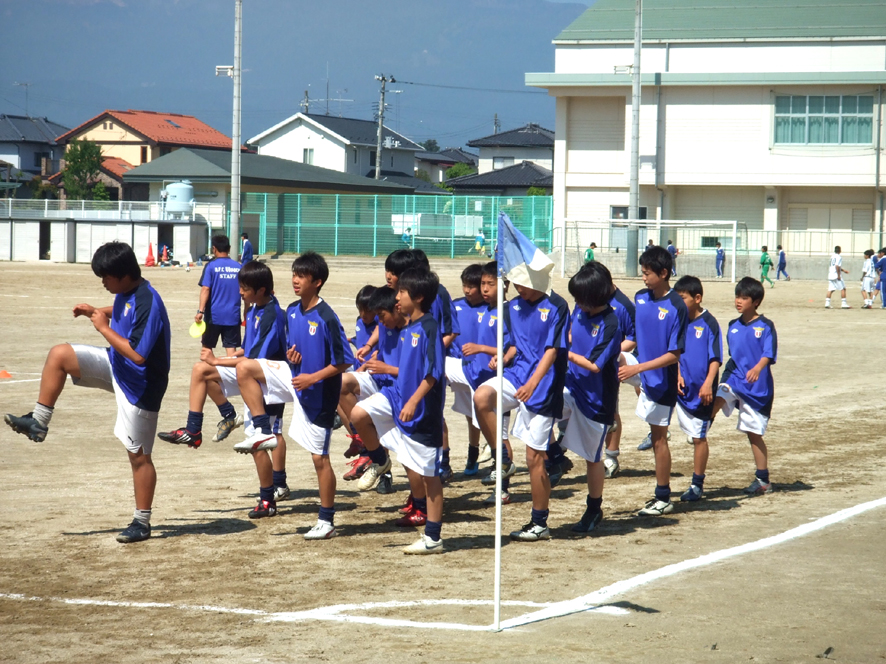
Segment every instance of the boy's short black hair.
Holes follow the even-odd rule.
[[[864,253],[865,256],[870,257],[874,255],[874,251],[871,249],[867,250]]]
[[[720,242],[716,242],[716,246],[719,247],[721,246],[721,243]]]
[[[673,265],[673,260],[671,254],[664,248],[660,246],[652,246],[643,251],[639,259],[639,266],[646,267],[659,276],[664,270],[667,274],[665,280],[669,280]]]
[[[387,286],[383,286],[375,289],[368,301],[368,309],[374,312],[386,311],[391,313],[395,312],[397,303],[397,291]]]
[[[373,294],[378,289],[374,286],[370,285],[365,285],[357,293],[355,302],[357,309],[361,312],[370,310],[369,307],[369,303]]]
[[[415,262],[415,267],[422,267],[430,272],[430,265],[429,260],[426,254],[422,249],[414,248],[412,252]]]
[[[242,266],[238,274],[238,281],[240,285],[249,288],[257,293],[259,289],[264,288],[266,297],[272,295],[274,291],[274,283],[273,274],[270,268],[264,263],[257,261],[252,261]]]
[[[673,290],[678,293],[685,293],[693,297],[698,296],[703,296],[703,288],[701,280],[694,276],[688,275],[684,275],[673,285]]]
[[[592,308],[607,305],[611,298],[613,285],[611,274],[606,266],[596,261],[592,261],[583,265],[577,273],[573,275],[568,284],[568,289],[578,305]]]
[[[462,284],[472,287],[479,288],[483,270],[483,266],[480,264],[473,264],[468,266],[462,271],[461,276]]]
[[[319,280],[322,282],[318,292],[327,281],[329,274],[329,268],[323,256],[313,251],[309,251],[303,253],[294,260],[292,264],[292,273],[301,276],[309,276],[314,280]]]
[[[735,286],[735,297],[748,297],[757,304],[762,303],[765,295],[765,291],[761,282],[751,277],[743,277]]]
[[[496,278],[498,277],[498,266],[497,261],[490,261],[482,265],[482,270],[481,279],[482,281],[482,276],[492,276]]]
[[[409,295],[410,299],[415,300],[421,297],[421,310],[425,313],[429,312],[436,298],[439,285],[439,280],[436,274],[422,268],[411,268],[403,273],[399,278],[398,287],[400,291],[406,291]]]
[[[412,250],[404,249],[397,249],[389,254],[385,261],[385,271],[390,273],[398,277],[406,270],[415,265],[415,258]]]
[[[225,235],[217,235],[212,237],[211,243],[213,248],[215,248],[218,252],[223,253],[229,253],[231,248],[230,239]]]
[[[834,251],[835,253],[840,254],[841,252],[841,248],[838,244],[838,246],[835,246]]]
[[[249,237],[248,233],[246,232],[242,232],[241,234],[241,238],[244,239],[248,239]]]
[[[92,258],[91,264],[94,274],[101,278],[107,276],[121,279],[127,276],[137,281],[141,276],[140,265],[131,247],[123,242],[114,241],[102,245],[96,250]]]
[[[763,244],[762,249],[763,252],[767,252],[768,250],[768,246]]]
[[[782,245],[778,244],[780,245],[777,245],[777,250],[782,250]]]

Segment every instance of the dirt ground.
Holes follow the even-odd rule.
[[[405,474],[397,470],[395,495],[360,494],[351,483],[338,481],[337,521],[342,536],[330,541],[306,542],[301,535],[315,522],[318,505],[315,477],[308,454],[291,441],[287,466],[294,499],[281,504],[278,518],[249,521],[258,487],[253,464],[225,443],[206,442],[198,451],[158,443],[153,454],[159,478],[149,542],[121,546],[113,537],[132,519],[132,486],[126,454],[113,435],[115,404],[109,394],[68,386],[60,398],[46,443],[35,444],[0,427],[0,659],[4,662],[287,662],[292,661],[535,662],[741,662],[886,661],[886,509],[880,508],[786,543],[650,583],[613,598],[608,613],[584,612],[496,633],[320,620],[268,620],[275,615],[343,604],[429,600],[492,600],[494,510],[481,505],[489,490],[476,479],[457,477],[445,494],[445,555],[416,559],[401,554],[418,532],[393,526],[396,510],[406,498]],[[652,453],[635,450],[646,430],[633,413],[635,396],[623,386],[623,474],[605,484],[605,521],[592,537],[574,537],[568,528],[584,510],[585,478],[579,463],[552,493],[550,542],[503,545],[502,597],[510,602],[544,603],[568,600],[669,564],[768,537],[886,494],[880,387],[873,377],[882,365],[886,310],[859,310],[860,295],[851,292],[852,311],[823,310],[824,283],[795,281],[767,289],[762,311],[776,323],[779,340],[775,406],[767,439],[776,493],[747,499],[740,490],[754,477],[750,447],[731,421],[719,421],[712,431],[706,500],[653,520],[634,515],[654,489]],[[13,376],[0,381],[0,411],[19,414],[32,409],[45,353],[56,342],[102,342],[88,321],[70,317],[76,302],[111,303],[87,265],[1,263],[0,268],[1,335],[0,368]],[[186,415],[189,370],[200,348],[186,333],[196,305],[199,270],[152,269],[145,272],[167,303],[173,328],[173,371],[160,419],[160,430],[182,426]],[[383,282],[381,260],[332,259],[332,275],[323,293],[351,332],[356,318],[353,297],[362,284]],[[348,610],[347,615],[482,626],[492,623],[492,606],[438,604]],[[521,471],[511,484],[515,502],[504,509],[504,532],[519,528],[529,517],[528,475]],[[691,475],[691,448],[673,428],[673,491],[684,491]],[[730,283],[709,282],[705,303],[724,327],[734,315]],[[462,418],[451,415],[452,467],[463,469],[468,439]],[[461,260],[434,262],[449,292],[460,295]],[[273,261],[280,301],[289,302],[288,260]],[[333,435],[332,461],[340,476],[346,468],[344,433]],[[502,608],[503,619],[536,610],[511,604]],[[642,286],[636,279],[619,284],[630,295]],[[209,427],[217,418],[212,404],[206,410]],[[557,279],[555,288],[566,295],[565,281]]]

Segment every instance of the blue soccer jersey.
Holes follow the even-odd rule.
[[[129,403],[141,409],[152,412],[158,412],[167,387],[170,368],[170,327],[166,308],[159,295],[147,280],[143,280],[134,290],[115,296],[110,324],[111,329],[128,341],[131,348],[146,360],[140,365],[125,357],[111,347],[108,352],[113,376]]]
[[[545,416],[560,417],[562,413],[563,391],[567,358],[569,311],[568,303],[552,290],[551,295],[544,295],[533,303],[519,297],[509,301],[507,324],[511,342],[517,349],[512,365],[504,369],[504,377],[517,389],[524,385],[533,375],[546,350],[553,348],[558,350],[558,358],[539,383],[532,396],[525,404],[530,411]]]
[[[216,325],[228,326],[233,325],[240,325],[240,297],[238,275],[242,264],[228,257],[220,257],[207,262],[199,280],[199,286],[210,288],[210,296],[204,311],[204,319]]]
[[[373,319],[369,324],[364,323],[362,317],[358,315],[355,325],[355,336],[349,340],[357,350],[367,344],[372,334],[378,326],[378,322],[377,318]],[[356,368],[362,367],[363,362],[355,357],[354,366]],[[371,354],[376,347],[371,347],[370,354]]]
[[[587,418],[606,425],[612,425],[616,414],[619,388],[618,369],[618,359],[623,338],[619,321],[611,307],[607,307],[602,313],[591,316],[576,306],[571,320],[572,352],[585,357],[602,371],[595,373],[572,362],[568,364],[565,385],[572,395],[579,411]]]
[[[751,322],[745,324],[740,317],[730,322],[727,335],[730,356],[720,381],[729,385],[733,391],[755,410],[768,417],[770,413],[774,394],[774,384],[770,366],[776,363],[777,355],[777,336],[774,324],[765,316],[759,316]],[[770,358],[770,364],[761,370],[757,381],[750,383],[746,380],[746,375],[763,357]]]
[[[292,367],[293,376],[303,373],[313,374],[331,365],[352,364],[354,358],[344,330],[337,316],[329,305],[322,298],[317,305],[307,311],[303,310],[301,301],[293,302],[287,309],[287,348],[295,346],[295,350],[301,354],[301,363]],[[341,392],[342,375],[338,374],[295,393],[309,420],[318,427],[332,428]]]
[[[443,336],[460,333],[459,322],[455,310],[451,296],[445,287],[442,284],[438,286],[438,292],[430,312],[432,316],[437,322],[440,335]]]
[[[688,314],[685,304],[680,296],[671,290],[659,299],[653,299],[653,293],[648,289],[644,289],[635,294],[636,318],[637,356],[640,364],[656,359],[669,352],[681,353],[684,349]],[[677,398],[677,382],[678,374],[677,363],[664,368],[645,371],[640,374],[644,392],[651,401],[670,407],[675,406]]]
[[[459,333],[452,343],[449,348],[449,355],[456,358],[463,358],[461,347],[463,343],[476,343],[480,322],[489,306],[482,300],[477,305],[472,305],[463,297],[453,301],[453,306],[458,323]]]
[[[378,350],[377,359],[382,362],[391,366],[398,367],[400,354],[400,337],[402,329],[394,328],[388,328],[379,321],[377,325],[378,333]],[[373,379],[379,388],[392,385],[396,382],[396,377],[389,374],[373,374]]]
[[[712,362],[722,363],[722,338],[717,320],[705,309],[699,317],[688,323],[684,350],[679,361],[680,373],[684,382],[684,395],[678,395],[678,401],[684,409],[698,419],[710,421],[713,409],[713,400],[706,406],[701,403],[699,391],[705,380]],[[716,374],[712,384],[712,394],[716,393],[718,382]]]
[[[399,373],[393,385],[383,388],[382,392],[390,401],[396,426],[409,438],[419,444],[436,448],[443,447],[443,409],[445,398],[445,354],[441,336],[436,322],[430,314],[426,314],[402,329],[400,335]],[[400,418],[400,412],[405,404],[415,393],[421,383],[428,377],[435,379],[434,385],[417,406],[411,421],[403,422]]]
[[[631,341],[636,341],[635,323],[636,311],[635,304],[617,287],[609,302],[619,322],[619,326],[624,340]]]
[[[245,357],[253,359],[286,360],[286,316],[275,297],[268,304],[261,306],[253,306],[247,311],[245,332],[243,345]]]
[[[496,372],[488,367],[493,355],[478,353],[471,356],[463,358],[462,362],[464,374],[471,387],[475,390],[483,383],[496,375]],[[496,305],[485,305],[479,321],[475,343],[481,345],[495,348],[497,344],[498,314]],[[507,349],[509,342],[509,336],[506,327],[503,332],[504,348]],[[504,303],[504,311],[508,312],[508,302]]]

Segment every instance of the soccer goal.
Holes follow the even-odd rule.
[[[636,231],[639,254],[649,243],[666,247],[670,241],[677,251],[677,274],[691,274],[703,279],[718,279],[717,244],[725,251],[725,259],[719,269],[720,277],[736,282],[736,274],[752,274],[748,250],[748,232],[745,223],[729,220],[646,220],[632,221],[616,219],[588,220],[566,219],[565,239],[560,248],[560,265],[561,277],[575,273],[585,261],[587,252],[592,242],[597,246],[593,250],[595,259],[606,264],[614,275],[625,275],[627,252],[631,233]]]

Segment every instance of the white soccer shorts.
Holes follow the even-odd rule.
[[[357,401],[362,401],[379,392],[379,387],[372,375],[372,374],[366,371],[359,371],[355,372],[348,372],[357,382],[359,393],[357,396]]]
[[[644,390],[641,390],[636,409],[636,415],[651,425],[664,426],[669,426],[674,408],[661,404],[657,403],[649,399]]]
[[[445,371],[448,384],[452,390],[454,397],[454,401],[452,406],[452,410],[458,413],[472,418],[474,426],[478,428],[478,425],[474,416],[473,401],[473,390],[464,373],[462,359],[451,357],[445,357]]]
[[[258,360],[263,371],[265,382],[261,384],[265,402],[269,404],[280,403],[293,403],[290,427],[288,433],[290,437],[312,454],[321,455],[328,455],[331,435],[331,430],[314,424],[309,419],[304,411],[292,385],[292,377],[291,370],[287,362],[263,359]]]
[[[680,428],[686,435],[696,439],[705,439],[711,427],[711,421],[699,419],[683,407],[678,400],[676,406],[676,411]]]
[[[221,379],[221,387],[225,397],[229,398],[240,394],[239,386],[237,382],[237,378],[236,367],[222,366],[217,366],[215,367],[218,372]]]
[[[639,362],[636,356],[631,353],[622,352],[620,355],[619,365],[623,363],[627,366],[636,366]],[[637,374],[623,382],[636,388],[640,388],[642,384],[641,374]]]
[[[611,427],[587,418],[577,407],[574,398],[568,389],[564,389],[563,420],[569,420],[561,445],[570,450],[589,462],[600,462],[606,436]]]
[[[117,404],[117,417],[114,430],[114,434],[123,444],[129,452],[136,453],[141,449],[145,455],[151,454],[156,436],[159,413],[140,409],[129,402],[114,378],[107,349],[88,345],[70,344],[77,358],[81,376],[79,379],[72,378],[74,385],[100,389],[114,393]]]
[[[871,277],[864,277],[862,281],[861,290],[865,292],[871,292],[875,289],[875,285],[874,281],[876,281]]]
[[[829,284],[828,291],[842,291],[845,287],[845,283],[841,278],[836,280],[829,280]]]
[[[738,420],[736,429],[746,433],[752,433],[764,436],[767,429],[769,418],[756,411],[740,397],[733,392],[729,385],[724,383],[719,386],[717,396],[723,399],[725,403],[721,409],[724,416],[729,417],[735,408],[738,407]]]
[[[515,396],[517,390],[509,380],[503,378],[502,408],[504,413],[516,411],[511,435],[521,440],[529,447],[538,451],[547,451],[554,422],[554,417],[541,415],[531,411],[520,401]],[[490,378],[482,386],[488,386],[497,391],[497,378]]]

